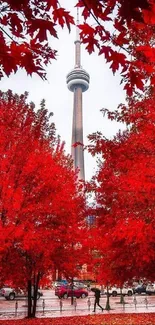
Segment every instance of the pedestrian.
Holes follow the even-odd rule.
[[[92,290],[95,294],[94,308],[93,312],[97,311],[96,310],[96,305],[98,305],[102,311],[103,313],[104,308],[99,304],[100,302],[100,295],[101,291],[97,288],[91,288],[91,292]]]
[[[88,282],[87,289],[89,292],[90,290],[90,284]]]

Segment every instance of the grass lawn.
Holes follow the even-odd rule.
[[[29,320],[28,319],[16,320],[0,320],[0,325],[155,325],[155,313],[144,313],[142,314],[117,314],[95,315],[67,317],[53,318],[37,318]]]

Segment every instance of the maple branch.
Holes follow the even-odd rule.
[[[10,39],[18,44],[5,30],[0,26],[1,31],[7,35]]]
[[[86,2],[84,1],[86,0],[82,0],[83,3],[85,7],[86,7],[90,14],[94,19],[99,26],[104,30],[103,24],[102,26],[101,24],[98,20],[97,18],[88,6]],[[120,45],[116,45],[118,46],[128,53],[129,54],[131,54],[130,51],[127,50],[127,49]],[[113,40],[112,36],[109,35],[110,38],[113,44]],[[104,44],[106,42],[105,40]]]
[[[6,5],[5,6],[1,8],[0,13],[7,11],[7,9],[10,7]]]
[[[86,0],[82,0],[83,3],[91,15],[97,23],[99,26],[103,28],[103,27],[100,23],[97,18],[88,6],[86,2],[84,1]]]
[[[1,29],[2,33],[5,33],[8,37],[9,38],[16,44],[19,45],[21,44],[14,39],[0,26],[0,31]],[[31,53],[35,54],[39,52],[37,51],[35,51],[35,47],[34,45],[32,50],[32,46],[31,48],[30,44],[27,43],[28,45],[28,47]],[[42,50],[41,52],[46,55],[47,55],[47,52]]]

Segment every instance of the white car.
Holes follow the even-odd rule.
[[[112,287],[110,288],[109,289],[109,293],[111,296],[116,297],[117,295],[121,295],[121,289],[117,287]],[[133,289],[129,287],[123,287],[122,290],[122,294],[125,295],[132,296],[133,294]],[[107,289],[105,289],[104,292],[104,294],[107,294]]]
[[[148,284],[146,287],[146,294],[151,295],[155,295],[155,283],[153,284]]]
[[[21,289],[14,289],[10,287],[3,287],[0,291],[1,296],[5,297],[6,300],[14,300],[15,298],[26,297],[27,297],[27,293],[25,292]],[[42,292],[38,291],[37,298],[38,299],[43,295]]]

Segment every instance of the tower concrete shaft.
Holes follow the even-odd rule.
[[[75,169],[79,168],[79,172],[78,176],[80,180],[81,179],[85,180],[84,160],[83,143],[83,125],[82,106],[82,88],[80,87],[78,87],[74,89],[74,96],[73,115],[72,134],[72,141],[71,152],[74,164],[74,169]],[[75,148],[74,146],[77,142],[77,146]]]
[[[86,91],[89,87],[89,79],[90,79],[89,75],[81,66],[81,45],[78,26],[79,22],[78,13],[78,9],[77,11],[77,25],[76,29],[75,52],[75,67],[67,76],[67,81],[68,89],[73,92],[74,96],[73,107],[73,113],[72,136],[72,143],[71,152],[73,160],[75,171],[78,167],[79,171],[78,178],[81,179],[85,180],[84,160],[83,141],[83,121],[82,98],[82,93]]]

